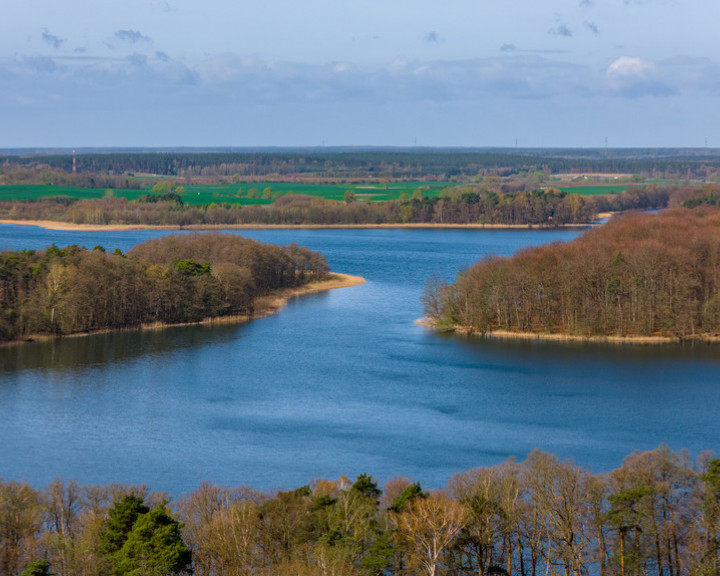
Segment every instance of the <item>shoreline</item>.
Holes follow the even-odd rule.
[[[143,230],[191,231],[212,230],[245,230],[268,229],[413,229],[486,229],[490,230],[499,229],[551,230],[594,227],[597,223],[553,225],[529,224],[482,224],[478,223],[462,224],[420,223],[348,224],[301,224],[297,225],[285,224],[195,224],[183,226],[175,225],[110,224],[106,225],[80,224],[48,220],[20,220],[0,219],[0,224],[10,224],[39,227],[51,230],[64,231],[120,231]]]
[[[169,323],[157,322],[117,328],[105,328],[89,332],[80,332],[68,334],[42,334],[30,335],[24,339],[0,342],[0,347],[12,346],[61,339],[85,337],[125,331],[146,331],[197,325],[242,324],[267,317],[281,311],[291,299],[302,296],[337,289],[356,286],[366,283],[365,278],[341,273],[330,272],[328,280],[312,282],[302,286],[283,289],[257,299],[258,311],[251,316],[243,314],[213,317],[206,318],[197,322]]]
[[[526,341],[531,340],[547,342],[617,344],[640,345],[678,344],[686,342],[720,343],[720,335],[706,334],[696,334],[685,338],[665,336],[619,336],[615,335],[595,336],[587,336],[558,333],[524,332],[518,332],[507,330],[493,330],[486,332],[474,332],[460,326],[454,326],[449,332],[482,338],[505,340],[515,340]],[[436,329],[436,323],[429,318],[424,317],[414,321],[417,325],[430,329]]]

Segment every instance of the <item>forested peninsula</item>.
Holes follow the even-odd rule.
[[[508,336],[530,335],[574,339],[696,339],[715,340],[720,338],[720,209],[703,206],[695,209],[675,209],[656,214],[628,215],[613,218],[609,223],[591,230],[569,243],[548,245],[524,250],[509,258],[489,257],[461,273],[451,286],[431,280],[423,297],[426,314],[438,328]]]
[[[388,480],[383,491],[373,477],[362,473],[355,479],[319,479],[294,490],[265,492],[246,486],[230,488],[205,483],[172,503],[164,493],[150,493],[146,487],[121,485],[89,486],[58,480],[39,490],[24,482],[0,480],[0,576],[161,576],[192,573],[198,576],[562,576],[717,575],[720,567],[720,460],[705,452],[693,462],[687,454],[662,447],[629,455],[620,467],[603,475],[535,449],[522,463],[512,459],[497,465],[456,474],[442,490],[424,491],[419,482],[401,477]]]
[[[99,246],[91,250],[75,246],[60,248],[53,245],[44,250],[0,251],[0,342],[91,332],[100,330],[131,328],[152,324],[193,323],[215,318],[253,318],[278,306],[277,297],[317,282],[325,282],[321,289],[334,287],[328,265],[324,256],[294,244],[282,247],[260,243],[237,235],[213,233],[174,235],[147,241],[124,254],[119,249],[111,253]]]

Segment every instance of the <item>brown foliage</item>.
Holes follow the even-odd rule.
[[[720,461],[705,454],[694,464],[684,452],[676,453],[663,445],[654,450],[629,454],[622,466],[605,475],[592,473],[550,454],[534,450],[521,464],[513,460],[456,475],[449,481],[448,490],[416,495],[400,511],[390,510],[358,485],[368,487],[367,480],[315,481],[314,487],[266,494],[247,487],[227,488],[205,483],[178,501],[176,516],[184,524],[183,539],[193,552],[193,572],[199,576],[394,574],[398,576],[429,574],[463,576],[501,574],[524,576],[599,574],[603,576],[717,574],[720,558],[717,536],[720,505]],[[89,488],[57,480],[37,491],[24,482],[0,482],[0,576],[16,576],[30,561],[46,557],[54,574],[97,576],[109,573],[109,563],[98,543],[111,507],[129,492],[139,496],[151,507],[164,504],[166,498],[140,487],[113,485]],[[387,490],[396,493],[407,481],[390,481]]]
[[[234,235],[210,234],[193,234],[166,237],[141,244],[124,255],[117,253],[110,254],[101,249],[90,251],[73,246],[61,250],[53,246],[43,251],[0,252],[0,340],[12,340],[43,333],[64,334],[111,328],[131,327],[154,322],[174,323],[199,321],[205,318],[232,315],[253,315],[257,298],[279,289],[297,286],[323,278],[328,270],[324,256],[295,245],[281,247],[263,244]]]
[[[678,209],[658,214],[628,215],[615,218],[605,225],[587,232],[572,242],[522,250],[511,258],[492,258],[479,263],[460,276],[454,284],[434,296],[444,303],[440,314],[471,330],[484,332],[499,328],[517,331],[556,333],[587,336],[599,335],[640,336],[662,335],[684,339],[704,335],[714,335],[720,333],[720,210],[706,208],[697,210]]]

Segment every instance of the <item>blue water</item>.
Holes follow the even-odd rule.
[[[281,313],[243,325],[171,328],[162,331],[119,333],[0,348],[0,477],[25,479],[42,486],[57,476],[90,484],[116,482],[141,483],[177,495],[195,488],[203,480],[228,485],[248,484],[262,489],[298,487],[314,479],[369,473],[382,482],[400,474],[431,487],[442,486],[453,473],[500,462],[512,455],[522,460],[535,446],[599,472],[615,468],[634,449],[651,449],[664,442],[674,449],[717,450],[720,436],[720,347],[707,345],[650,347],[493,341],[435,334],[412,323],[423,314],[419,299],[427,277],[436,273],[450,282],[459,270],[488,253],[508,255],[523,247],[573,239],[579,231],[363,230],[256,230],[241,234],[263,241],[284,244],[294,242],[325,253],[333,270],[366,277],[365,285],[294,299]],[[128,249],[139,242],[168,232],[62,232],[0,224],[0,249],[41,248],[51,243]]]

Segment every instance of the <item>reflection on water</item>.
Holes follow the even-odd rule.
[[[301,486],[314,478],[371,473],[383,482],[399,473],[420,480],[426,487],[439,486],[454,472],[497,463],[512,455],[521,459],[536,446],[598,471],[613,469],[633,449],[650,449],[665,441],[674,449],[716,449],[720,431],[720,347],[709,345],[627,346],[527,341],[517,342],[437,334],[412,323],[423,314],[419,298],[426,278],[435,273],[449,281],[461,269],[487,253],[510,254],[520,247],[575,237],[577,231],[301,230],[243,232],[256,239],[283,244],[294,242],[324,252],[334,270],[365,276],[365,285],[294,299],[280,314],[242,325],[196,326],[95,335],[0,348],[0,476],[45,484],[54,477],[75,478],[84,483],[147,482],[152,488],[178,494],[206,480],[228,485],[251,484],[261,488]],[[53,242],[128,248],[151,233],[60,233],[0,225],[0,246],[38,248]]]
[[[210,343],[226,341],[237,337],[239,324],[200,325],[181,327],[169,327],[145,330],[134,330],[60,338],[0,347],[0,370],[9,371],[19,371],[31,369],[49,369],[61,371],[71,371],[90,366],[105,365],[124,361],[141,356],[155,356],[187,348],[202,346]]]

